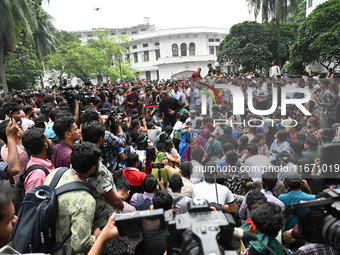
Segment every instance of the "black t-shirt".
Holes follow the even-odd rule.
[[[132,139],[132,142],[137,143],[138,143],[138,138],[139,134],[136,130],[132,129],[130,132],[130,135]]]

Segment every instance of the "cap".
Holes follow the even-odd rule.
[[[284,178],[285,182],[289,185],[293,185],[298,184],[302,181],[302,179],[299,173],[297,172],[289,172],[284,174]]]
[[[54,123],[49,124],[51,125],[46,126],[44,133],[47,135],[50,140],[54,141],[58,141],[59,139],[59,138],[55,133],[53,129]]]
[[[199,71],[201,71],[201,68],[196,69]]]
[[[191,110],[188,112],[196,114],[196,110]]]

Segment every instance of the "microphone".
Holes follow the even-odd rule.
[[[240,239],[249,241],[254,240],[256,241],[257,239],[256,235],[253,235],[255,234],[242,230],[244,229],[238,228],[235,227],[233,233],[233,237]]]

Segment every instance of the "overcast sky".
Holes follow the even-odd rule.
[[[217,0],[199,1],[177,0],[164,1],[154,0],[129,0],[125,1],[103,0],[50,0],[49,5],[46,0],[43,7],[48,13],[54,17],[56,28],[69,31],[84,30],[101,27],[114,28],[119,28],[135,26],[139,24],[144,24],[144,17],[149,17],[149,23],[161,29],[184,27],[203,27],[229,28],[234,24],[250,20],[255,20],[253,14],[249,14],[248,8],[245,0]],[[100,7],[98,11],[93,10]]]

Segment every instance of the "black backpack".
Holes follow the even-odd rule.
[[[58,247],[55,247],[56,241],[56,224],[58,216],[58,201],[57,197],[62,194],[72,191],[79,190],[84,190],[92,194],[88,187],[82,182],[72,182],[64,185],[58,188],[55,188],[61,177],[68,169],[66,166],[62,168],[58,169],[49,186],[45,185],[38,186],[27,193],[21,205],[18,216],[18,221],[17,221],[14,229],[13,240],[17,251],[21,253],[47,253],[51,254],[55,251],[59,250],[71,235],[71,233],[66,237]]]
[[[12,185],[14,189],[14,202],[15,210],[16,214],[18,214],[21,204],[24,199],[26,191],[25,190],[24,186],[24,182],[29,173],[30,173],[38,169],[42,170],[44,171],[46,176],[50,173],[44,166],[37,164],[33,164],[35,165],[32,165],[28,168],[26,170],[22,175],[20,175],[16,183]]]
[[[143,198],[143,194],[139,194],[141,193],[137,194],[137,203],[135,207],[137,211],[149,210],[149,208],[152,204],[152,203],[151,199],[147,198],[145,199]]]

